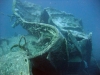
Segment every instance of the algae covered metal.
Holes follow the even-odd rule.
[[[30,75],[30,66],[29,68],[30,64],[29,66],[29,61],[27,57],[25,52],[23,51],[19,51],[17,52],[11,52],[1,57],[3,58],[0,58],[0,74],[3,75]]]

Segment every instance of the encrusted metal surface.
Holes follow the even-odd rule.
[[[29,61],[27,57],[26,52],[20,51],[16,52],[11,52],[7,54],[2,56],[1,58],[0,56],[0,75],[30,75],[30,71],[29,67],[30,69],[29,65]]]

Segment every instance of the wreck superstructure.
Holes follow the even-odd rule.
[[[30,35],[24,36],[20,38],[18,37],[14,37],[15,40],[20,41],[16,43],[18,44],[13,44],[13,42],[9,41],[12,39],[7,39],[7,41],[5,41],[5,40],[0,43],[2,45],[3,42],[10,42],[6,45],[10,47],[9,50],[9,52],[4,55],[0,58],[1,63],[0,64],[0,74],[3,75],[5,74],[10,75],[93,75],[97,74],[99,75],[99,68],[95,62],[95,65],[91,62],[95,60],[93,60],[91,55],[92,51],[92,41],[91,36],[92,38],[92,33],[88,34],[84,33],[82,24],[82,20],[76,18],[71,14],[52,8],[48,7],[46,8],[42,8],[41,6],[28,2],[22,2],[19,0],[13,0],[13,16],[11,17],[15,18],[15,21],[12,27],[17,27],[15,26],[20,25],[30,33]],[[96,67],[93,72],[91,68],[94,66]],[[4,50],[3,49],[3,45],[0,49]],[[3,66],[7,67],[3,69]],[[12,58],[12,61],[7,61],[10,60],[11,60]],[[6,58],[7,60],[3,60]],[[12,69],[13,71],[13,72],[11,71]]]

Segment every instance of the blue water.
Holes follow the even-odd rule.
[[[44,7],[52,7],[62,11],[64,11],[68,13],[72,13],[76,18],[82,19],[83,23],[84,31],[87,33],[92,32],[93,34],[92,38],[93,52],[93,56],[96,57],[97,60],[99,60],[100,56],[100,0],[28,0],[26,1],[32,2],[36,4],[40,5]],[[11,26],[13,23],[14,22],[10,22],[10,18],[7,16],[5,15],[11,15],[12,13],[12,0],[0,0],[0,37],[10,37],[15,35],[16,34],[21,34],[26,35],[27,33],[28,32],[21,27],[22,26],[17,26],[16,28],[12,28]],[[4,14],[4,15],[2,14],[3,12]]]

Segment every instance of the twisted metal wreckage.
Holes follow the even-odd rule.
[[[30,35],[24,36],[22,36],[17,44],[13,45],[10,45],[13,47],[10,47],[10,52],[4,55],[0,58],[0,75],[98,75],[99,73],[99,68],[92,58],[91,55],[92,48],[91,33],[88,35],[84,33],[82,26],[82,21],[78,19],[77,19],[71,14],[48,7],[48,8],[43,9],[41,6],[37,5],[27,2],[22,2],[19,0],[13,0],[13,13],[14,13],[12,17],[15,21],[12,27],[17,27],[15,26],[20,25],[30,33]],[[13,51],[13,49],[15,50],[17,51]]]

